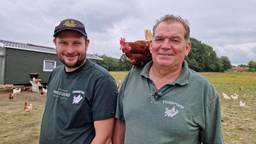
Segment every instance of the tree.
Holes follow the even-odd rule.
[[[249,71],[254,72],[256,72],[256,61],[251,61],[253,60],[249,61],[248,65],[249,67]]]
[[[219,59],[222,61],[223,67],[224,72],[225,71],[229,69],[231,69],[232,66],[228,58],[229,57],[223,56]]]
[[[101,57],[103,60],[97,63],[109,71],[119,71],[121,70],[119,66],[119,62],[117,61],[120,61],[116,58],[111,57],[104,55],[98,57]]]
[[[126,71],[130,70],[132,66],[128,60],[125,54],[124,54],[120,57],[119,62],[119,66],[122,71]]]
[[[191,38],[192,48],[187,58],[185,59],[188,61],[189,67],[196,71],[200,72],[205,71],[211,72],[214,71],[224,71],[223,65],[222,61],[218,58],[216,53],[211,46],[208,45],[201,42],[194,38]]]
[[[244,64],[240,64],[237,66],[244,67],[248,67],[248,65]]]
[[[123,55],[119,58],[120,59],[111,57],[104,55],[100,56],[98,56],[102,58],[102,60],[101,61],[97,61],[97,63],[109,71],[126,71],[130,70],[132,66],[129,62],[126,56],[124,55]]]

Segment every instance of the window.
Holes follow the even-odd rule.
[[[54,60],[44,60],[43,69],[44,72],[51,72],[55,67],[56,69],[56,61]]]

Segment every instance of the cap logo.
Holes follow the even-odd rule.
[[[75,27],[77,24],[76,25],[75,21],[71,20],[68,20],[64,22],[63,25],[67,27]]]

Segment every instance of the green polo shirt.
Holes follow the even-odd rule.
[[[48,87],[47,100],[43,116],[40,137],[40,144],[90,144],[95,136],[94,121],[107,119],[115,116],[116,103],[117,89],[114,80],[108,72],[99,66],[93,63],[89,60],[86,60],[86,63],[78,69],[72,72],[64,72],[64,66],[60,66],[53,71],[49,79],[48,83]]]
[[[149,69],[153,63],[151,61],[142,68],[133,68],[129,73],[122,86],[118,97],[116,117],[124,121],[126,125],[125,140],[125,144],[200,144],[201,142],[204,144],[222,144],[223,142],[221,123],[221,118],[219,98],[215,90],[208,80],[192,70],[188,68],[187,62],[184,62],[182,71],[177,80],[166,85],[157,91],[152,81],[149,77]]]

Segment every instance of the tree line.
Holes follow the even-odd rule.
[[[218,57],[216,53],[211,46],[208,45],[203,43],[200,41],[194,38],[191,38],[192,48],[187,58],[186,59],[188,63],[190,68],[198,72],[222,72],[226,71],[232,67],[232,66],[228,57],[226,56],[224,56]]]
[[[194,38],[191,38],[192,48],[189,54],[186,59],[188,63],[190,68],[198,72],[223,72],[231,69],[233,67],[232,66],[228,57],[224,56],[218,57],[216,53],[211,46],[208,45]],[[120,58],[116,58],[110,57],[106,55],[100,55],[100,57],[104,60],[100,61],[97,61],[98,64],[102,66],[106,69],[110,71],[126,71],[130,70],[132,66],[127,59],[127,57],[123,54]],[[251,61],[246,65],[241,65],[249,67],[249,71],[256,71],[256,61]]]

